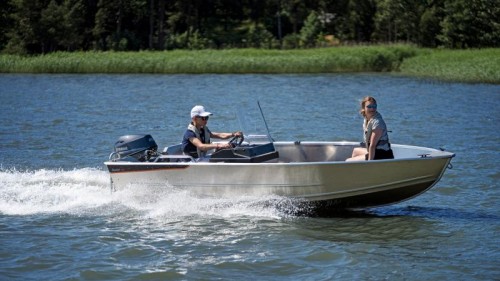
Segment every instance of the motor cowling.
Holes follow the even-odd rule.
[[[114,146],[114,153],[112,154],[115,159],[122,159],[130,157],[138,161],[148,161],[152,154],[156,153],[158,147],[156,143],[151,135],[147,134],[148,135],[129,135],[121,136],[116,142]]]

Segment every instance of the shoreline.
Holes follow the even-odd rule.
[[[385,73],[393,73],[398,75],[452,82],[500,84],[500,48],[458,50],[426,49],[408,45],[382,45],[378,46],[359,46],[290,50],[246,49],[208,50],[141,51],[137,52],[59,52],[36,56],[0,55],[0,73],[30,73],[103,74],[302,74],[325,73],[364,73],[368,72]]]

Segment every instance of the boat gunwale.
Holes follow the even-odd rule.
[[[243,162],[220,162],[198,161],[176,162],[145,162],[123,161],[105,161],[104,164],[108,166],[111,165],[137,165],[141,166],[145,165],[162,166],[245,166],[302,166],[325,165],[345,165],[368,164],[408,161],[421,161],[437,159],[445,159],[455,157],[455,153],[450,152],[433,148],[400,144],[391,144],[392,148],[397,148],[419,150],[424,150],[430,152],[421,154],[427,156],[408,157],[404,157],[392,159],[382,159],[374,161],[367,161],[363,160],[355,161],[303,161],[275,162],[241,163]],[[278,141],[273,143],[278,146],[282,145],[286,146],[293,145],[318,145],[327,146],[331,145],[338,146],[359,146],[359,142],[345,141],[294,141]]]

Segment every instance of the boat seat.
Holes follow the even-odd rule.
[[[162,154],[167,155],[183,155],[182,150],[182,144],[176,144],[178,145],[174,145],[166,147],[165,147],[162,153]]]

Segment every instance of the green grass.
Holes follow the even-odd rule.
[[[0,55],[0,73],[151,73],[170,74],[185,73],[190,74],[213,73],[235,73],[239,74],[254,73],[332,73],[361,72],[397,72],[404,75],[430,78],[449,81],[500,83],[500,49],[468,50],[442,50],[424,49],[409,45],[379,45],[375,46],[350,46],[297,50],[234,49],[189,51],[185,50],[166,51],[116,52],[61,52],[35,56]]]
[[[454,50],[434,50],[429,53],[404,60],[400,68],[400,72],[405,75],[432,78],[445,81],[455,81],[477,83],[487,83],[500,84],[500,48],[494,49],[484,49]]]
[[[71,53],[63,52],[37,56],[27,57],[7,55],[0,55],[0,72],[9,73],[311,73],[347,72],[390,71],[396,69],[404,58],[415,54],[418,50],[413,47],[402,45],[393,46],[357,47],[348,47],[296,50],[231,49],[227,50],[174,51],[154,52],[150,51],[134,52],[75,52]]]

